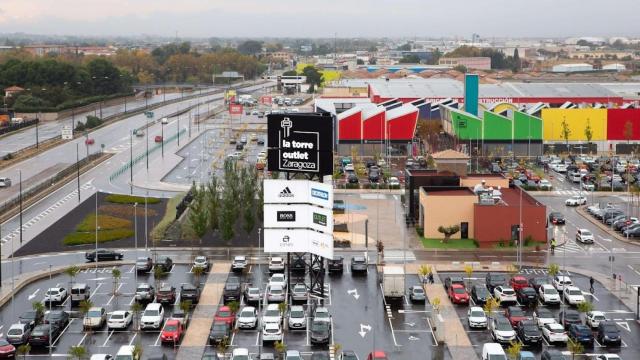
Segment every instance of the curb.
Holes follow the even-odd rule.
[[[577,208],[576,211],[584,218],[604,231],[609,235],[613,237],[618,240],[628,244],[636,246],[640,246],[640,243],[622,236],[616,232],[612,231],[610,227],[604,224],[586,213],[584,205]]]

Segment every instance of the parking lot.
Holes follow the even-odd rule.
[[[160,331],[135,331],[135,322],[125,330],[119,331],[107,330],[106,326],[101,329],[84,332],[81,318],[77,318],[78,307],[70,308],[70,297],[62,303],[52,305],[52,310],[62,310],[71,311],[72,316],[68,325],[63,330],[60,336],[54,339],[52,351],[54,356],[64,357],[71,346],[83,345],[90,354],[105,353],[115,355],[121,345],[141,344],[144,358],[164,353],[170,359],[175,357],[175,350],[170,346],[162,346],[160,339]],[[104,307],[108,313],[117,310],[130,310],[134,300],[136,271],[134,265],[82,270],[74,280],[75,283],[87,283],[92,291],[90,299],[94,306]],[[10,325],[17,322],[20,315],[32,308],[32,302],[42,301],[47,288],[60,286],[68,289],[70,278],[64,274],[57,274],[31,284],[16,293],[13,301],[6,304],[0,311],[0,332],[6,332]],[[137,282],[147,282],[157,288],[162,283],[170,284],[176,288],[177,301],[174,305],[178,307],[180,284],[195,281],[190,271],[191,267],[186,265],[176,265],[156,284],[152,271],[144,273],[137,272]],[[48,354],[48,348],[33,347],[27,358],[36,358]],[[112,271],[115,267],[121,271],[121,277],[116,286],[118,296],[113,296],[114,286]],[[171,316],[174,306],[165,305],[165,320]]]
[[[331,340],[329,345],[312,345],[309,338],[310,334],[309,330],[289,330],[285,328],[284,340],[288,350],[298,350],[306,359],[315,351],[327,351],[338,343],[342,350],[353,350],[362,360],[374,349],[383,349],[391,359],[414,359],[414,353],[424,354],[430,359],[446,359],[442,347],[433,346],[435,343],[428,319],[428,313],[424,303],[411,303],[407,301],[395,304],[386,304],[383,298],[375,267],[369,266],[367,274],[352,274],[349,268],[349,258],[344,261],[344,274],[325,275],[325,296],[323,302],[331,314]],[[246,348],[253,354],[268,352],[275,353],[274,345],[266,342],[260,350],[261,341],[258,330],[248,330],[242,329],[233,335],[231,346]],[[242,282],[265,287],[269,278],[267,266],[258,267],[254,265],[248,268],[242,276]],[[419,284],[418,276],[408,276],[406,286]],[[292,273],[292,279],[296,282],[309,281],[308,277]],[[307,315],[311,312],[308,304],[303,302]],[[241,308],[246,304],[243,298]]]
[[[585,348],[585,354],[592,355],[604,353],[616,353],[624,359],[632,359],[637,357],[637,350],[640,346],[640,340],[638,336],[640,332],[640,327],[635,320],[635,313],[631,311],[617,298],[596,281],[593,294],[584,290],[589,290],[589,278],[577,274],[567,273],[575,285],[583,291],[586,301],[593,303],[594,310],[604,312],[607,319],[615,322],[621,331],[622,343],[620,347],[607,347],[595,341],[593,348]],[[463,305],[455,305],[457,313],[477,353],[481,355],[482,347],[484,343],[494,342],[488,329],[470,329],[468,325],[467,316],[468,307]],[[474,285],[484,285],[486,272],[474,272],[470,277],[463,273],[439,273],[442,282],[446,277],[459,276],[464,278],[468,288]],[[531,351],[538,356],[547,348],[557,349],[561,351],[567,351],[566,346],[555,344],[551,345],[543,338],[543,347],[524,347],[523,350]],[[546,269],[525,268],[519,273],[528,278],[536,276],[548,276]],[[564,304],[557,306],[546,306],[538,301],[537,307],[548,308],[557,320],[560,313],[564,307],[569,308],[569,306]],[[533,308],[528,308],[518,303],[517,305],[523,309],[528,317],[532,316]],[[495,312],[503,312],[505,308],[498,308]],[[476,305],[471,298],[470,306]],[[509,274],[505,274],[508,280],[510,278]],[[584,314],[581,315],[584,324]]]

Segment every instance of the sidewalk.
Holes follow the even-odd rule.
[[[223,262],[217,261],[214,264],[207,278],[200,300],[193,313],[193,316],[188,327],[184,338],[178,352],[176,359],[180,360],[201,359],[208,341],[208,337],[223,291],[225,283],[227,279],[231,263],[228,261]]]

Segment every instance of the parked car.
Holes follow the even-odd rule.
[[[537,293],[534,288],[529,287],[525,287],[520,289],[516,292],[516,296],[519,303],[524,306],[532,306],[536,304],[538,299],[537,297]]]
[[[555,287],[558,292],[562,292],[566,286],[572,286],[573,284],[572,280],[567,276],[563,275],[555,275],[552,282],[554,287]]]
[[[307,321],[307,317],[303,306],[299,305],[292,305],[289,311],[288,320],[288,326],[290,330],[306,329]]]
[[[559,212],[551,212],[548,219],[550,224],[556,225],[560,225],[560,224],[564,225],[565,223],[565,219],[564,215]]]
[[[486,315],[484,311],[481,307],[474,306],[469,308],[467,315],[468,324],[470,328],[486,328],[488,324],[488,320]]]
[[[489,328],[491,335],[492,339],[497,342],[503,344],[507,344],[516,339],[516,334],[511,325],[508,319],[507,319],[502,316],[498,315],[493,317],[489,323]]]
[[[32,331],[28,343],[33,347],[37,347],[48,346],[52,342],[59,336],[61,332],[61,328],[51,324],[40,324],[35,327]]]
[[[361,272],[366,272],[367,270],[367,266],[368,266],[366,258],[363,256],[353,256],[351,259],[350,268],[352,273]]]
[[[173,266],[173,262],[171,258],[167,256],[159,256],[157,259],[155,266],[159,267],[161,268],[163,272],[169,272]]]
[[[109,314],[109,317],[107,321],[107,326],[108,330],[119,329],[127,329],[132,322],[133,318],[133,314],[128,311],[122,311],[118,310],[113,312]],[[140,325],[141,329],[143,328],[142,322]],[[144,320],[150,320],[148,317]],[[157,329],[161,328],[158,325]]]
[[[282,341],[283,336],[283,332],[281,326],[281,324],[277,323],[268,323],[263,326],[262,331],[262,341],[265,342],[269,341],[272,342],[278,341]]]
[[[564,309],[566,310],[560,312],[559,314],[558,323],[559,323],[566,329],[568,329],[571,324],[580,324],[582,323],[579,312],[575,310],[569,309]]]
[[[549,344],[560,343],[566,343],[568,341],[568,337],[564,327],[560,324],[556,323],[546,323],[542,328],[542,333],[544,337]]]
[[[246,256],[242,255],[238,255],[240,256],[235,256],[233,261],[232,264],[232,270],[235,271],[242,271],[246,268],[247,264],[247,261]]]
[[[176,288],[168,284],[163,284],[158,290],[156,293],[156,301],[162,304],[171,304],[175,303],[176,299]]]
[[[42,322],[44,314],[41,312],[34,310],[30,310],[23,313],[19,316],[19,323],[25,324],[29,326],[29,328],[33,329],[34,327]]]
[[[448,296],[452,303],[457,304],[469,304],[469,296],[465,288],[461,285],[456,283],[449,286],[448,292]]]
[[[567,360],[567,359],[563,354],[561,351],[553,349],[547,349],[542,352],[541,356],[541,360]]]
[[[155,299],[155,290],[153,286],[147,283],[140,283],[137,287],[135,293],[135,300],[140,302],[144,301],[151,302]]]
[[[282,314],[280,311],[278,304],[268,304],[265,309],[263,314],[262,315],[262,324],[273,322],[282,323]]]
[[[522,320],[517,324],[516,328],[516,332],[521,341],[526,345],[531,346],[537,347],[542,346],[542,335],[537,325],[534,321],[530,320]]]
[[[124,254],[113,250],[105,249],[98,249],[95,251],[85,253],[85,258],[90,261],[102,261],[113,260],[123,260]]]
[[[231,355],[231,360],[250,360],[249,352],[248,349],[244,348],[234,348]]]
[[[314,311],[313,315],[313,319],[328,322],[332,321],[331,320],[331,316],[328,309],[325,307],[317,307]]]
[[[563,297],[564,301],[571,305],[577,306],[579,304],[585,302],[585,298],[582,292],[578,287],[574,286],[566,286],[563,292]]]
[[[269,263],[268,268],[270,272],[275,272],[284,271],[284,262],[282,257],[276,257],[271,257]]]
[[[494,288],[494,295],[495,299],[499,301],[500,304],[504,306],[504,305],[513,304],[517,303],[516,293],[512,288],[503,286],[498,286]]]
[[[102,328],[107,320],[107,314],[105,308],[101,307],[91,307],[84,316],[83,321],[83,328],[88,329]]]
[[[308,294],[306,285],[302,283],[297,283],[292,287],[291,292],[291,298],[292,302],[299,301],[307,301],[307,296]]]
[[[223,321],[230,325],[231,326],[233,326],[235,321],[235,314],[231,309],[229,306],[221,306],[217,311],[214,317],[214,321]]]
[[[471,297],[474,302],[479,305],[481,305],[485,304],[488,299],[491,298],[491,295],[485,286],[481,285],[473,285],[471,289]]]
[[[604,314],[604,312],[598,311],[588,311],[585,317],[585,320],[586,324],[592,328],[598,328],[600,322],[605,321],[607,320]]]
[[[151,258],[149,257],[139,257],[136,259],[135,268],[136,266],[136,271],[141,272],[149,272],[152,270],[153,266],[153,262]]]
[[[229,324],[225,321],[214,321],[214,322],[210,330],[209,337],[209,345],[216,345],[225,339],[229,339],[231,336],[231,328]]]
[[[602,321],[598,324],[597,337],[600,344],[607,346],[611,345],[620,346],[621,344],[621,336],[620,331],[617,326],[615,322],[606,320],[608,321]]]
[[[421,286],[416,285],[409,288],[409,300],[413,302],[420,301],[418,302],[423,302],[426,300],[426,296],[424,290]]]
[[[542,277],[538,276],[537,277],[533,277],[529,279],[529,286],[533,288],[537,291],[539,291],[540,286],[544,284],[550,284],[549,280],[546,276]]]
[[[143,330],[152,329],[156,330],[161,329],[162,325],[164,321],[164,309],[160,303],[149,303],[146,307],[140,319],[140,329]]]
[[[240,329],[253,329],[257,327],[258,316],[256,308],[251,306],[244,306],[238,314],[236,322],[236,326]]]
[[[558,292],[554,286],[549,284],[544,284],[539,287],[539,296],[542,303],[546,305],[560,305],[560,296]]]
[[[273,284],[267,286],[267,301],[270,302],[281,302],[285,301],[286,292],[284,288],[279,284]]]
[[[507,284],[506,278],[503,274],[487,273],[486,277],[485,278],[485,282],[486,286],[490,293],[494,293],[494,288],[498,286],[503,286]]]
[[[45,313],[43,323],[48,324],[52,324],[61,328],[64,328],[70,321],[70,316],[68,312],[60,310],[53,310]]]
[[[203,269],[205,272],[209,270],[210,266],[210,264],[206,256],[196,256],[195,258],[192,266],[194,269],[197,268]]]
[[[182,283],[180,291],[180,302],[186,301],[190,301],[192,305],[193,304],[197,304],[199,301],[201,291],[200,288],[190,283]]]
[[[521,308],[517,306],[510,306],[505,309],[505,311],[504,316],[508,319],[512,326],[513,327],[515,327],[520,321],[527,320],[529,319]]]
[[[445,290],[449,290],[449,289],[453,284],[457,284],[463,287],[464,289],[465,285],[464,280],[462,277],[456,276],[452,276],[454,277],[447,277],[445,278],[443,283]]]
[[[183,324],[180,320],[171,318],[167,320],[162,330],[160,337],[163,344],[166,343],[175,344],[179,343],[184,334],[185,329]]]
[[[244,298],[245,302],[249,304],[254,303],[261,301],[262,297],[262,295],[259,288],[257,287],[249,286],[245,288],[244,293]]]
[[[32,330],[28,324],[20,323],[16,323],[11,325],[7,331],[6,338],[9,343],[13,345],[19,345],[27,343],[29,339]]]
[[[310,329],[310,342],[313,344],[327,344],[330,342],[331,334],[331,326],[330,322],[323,321],[319,319],[315,319],[311,322]]]
[[[551,311],[546,308],[542,307],[537,307],[533,312],[533,318],[539,328],[541,328],[546,324],[551,323],[555,323],[557,322]]]
[[[334,255],[334,259],[328,259],[327,262],[328,270],[329,274],[336,273],[342,273],[344,268],[343,261],[343,256],[339,255]]]
[[[68,294],[67,290],[65,288],[61,287],[57,287],[53,288],[49,288],[45,293],[44,297],[43,302],[46,306],[49,302],[54,303],[60,304],[61,303],[67,298]]]
[[[590,327],[585,325],[579,324],[572,324],[569,328],[568,334],[568,338],[575,342],[580,343],[588,347],[593,347],[594,343],[594,337]]]

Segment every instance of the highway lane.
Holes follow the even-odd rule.
[[[37,129],[38,138],[40,142],[61,135],[61,130],[63,126],[67,126],[71,127],[73,123],[77,124],[78,121],[85,122],[88,115],[100,116],[100,110],[78,113],[68,117],[52,121],[44,121],[40,123]],[[4,154],[17,151],[36,144],[36,127],[30,127],[30,128],[20,131],[2,138],[0,142],[0,156],[4,156]],[[145,106],[146,104],[150,105],[164,101],[181,97],[181,93],[169,93],[164,96],[158,95],[150,98],[146,100],[142,98],[131,101],[127,101],[126,109],[130,111],[133,109]],[[116,105],[102,107],[102,118],[125,111],[125,106],[124,101]]]

